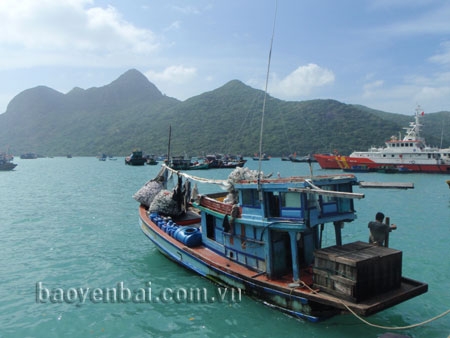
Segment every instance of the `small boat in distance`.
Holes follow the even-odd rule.
[[[349,168],[344,168],[343,171],[346,172],[364,173],[365,172],[376,172],[376,169],[370,168],[368,166],[364,165],[356,165]]]
[[[304,163],[317,162],[314,158],[313,156],[309,155],[297,157],[295,152],[294,154],[289,156],[289,160],[292,162]]]
[[[22,159],[36,159],[38,158],[37,154],[33,153],[24,153],[26,154],[21,154],[20,157]]]
[[[322,169],[348,169],[354,166],[361,165],[365,165],[370,168],[382,168],[386,166],[405,168],[412,172],[443,173],[450,173],[450,148],[442,149],[428,146],[425,142],[424,138],[420,136],[421,126],[420,119],[425,115],[418,105],[415,114],[415,120],[406,128],[406,134],[403,139],[392,136],[390,140],[385,142],[385,147],[372,147],[367,151],[355,151],[348,156],[342,156],[338,154],[318,154],[314,155]]]
[[[72,158],[72,156],[73,155],[69,154],[68,153],[67,158]]]
[[[270,160],[271,157],[264,153],[263,153],[261,157],[261,161],[266,161]],[[255,154],[253,158],[254,161],[259,161],[259,155],[257,154]]]
[[[14,169],[17,165],[18,164],[12,163],[12,157],[11,157],[5,154],[0,154],[0,171],[9,171]]]
[[[149,165],[157,165],[158,163],[157,159],[156,161],[156,156],[154,155],[147,155],[146,158],[146,164]]]
[[[244,160],[242,156],[224,155],[217,154],[213,154],[211,155],[207,155],[205,161],[205,162],[209,164],[209,168],[214,169],[232,169],[238,167],[243,167],[246,162],[246,160]]]
[[[106,161],[107,157],[107,155],[103,153],[102,154],[98,156],[99,161]]]
[[[134,150],[131,155],[125,158],[125,164],[134,166],[138,166],[145,165],[146,161],[146,160],[143,156],[143,152],[139,150]]]

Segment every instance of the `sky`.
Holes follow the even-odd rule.
[[[139,70],[166,95],[183,100],[217,88],[236,78],[255,88],[264,89],[276,4],[276,0],[132,0],[0,0],[0,113],[5,112],[9,101],[23,90],[41,85],[66,93],[74,87],[88,88],[106,85],[131,68]],[[268,92],[274,97],[285,100],[333,99],[346,103],[359,104],[389,112],[412,114],[419,103],[425,112],[450,111],[450,1],[418,0],[278,0]]]

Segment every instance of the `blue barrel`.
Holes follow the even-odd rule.
[[[179,226],[175,223],[174,224],[171,228],[169,232],[168,232],[170,236],[174,237],[175,232],[181,227]]]
[[[189,247],[194,247],[200,245],[201,245],[202,241],[201,233],[198,228],[185,226],[187,227],[181,227],[175,232],[174,236],[177,240]]]

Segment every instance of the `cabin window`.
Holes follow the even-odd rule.
[[[344,198],[338,198],[338,211],[339,213],[343,213],[354,212],[353,201],[352,199]],[[344,185],[339,185],[339,191],[346,192],[352,192],[352,188],[351,184],[342,184]]]
[[[431,154],[429,152],[428,154],[428,158],[431,158]]]
[[[320,195],[322,214],[333,214],[337,213],[338,209],[337,208],[337,197],[333,196]],[[324,190],[334,191],[336,190],[334,186],[333,185],[329,185],[329,186],[324,185],[324,186],[319,187]]]
[[[298,193],[292,192],[288,192],[286,193],[282,193],[281,196],[281,206],[284,208],[300,208],[301,206],[301,195]]]
[[[280,199],[279,192],[266,192],[265,194],[266,210],[266,217],[280,217]]]
[[[405,144],[401,143],[401,147],[404,147],[404,145]]]
[[[386,154],[383,154],[383,157],[386,157]]]
[[[301,207],[301,195],[300,193],[292,192],[288,192],[284,193],[281,193],[281,217],[292,218],[302,218],[303,215]]]
[[[207,214],[206,215],[206,228],[207,232],[206,234],[209,239],[215,240],[215,217],[211,215]]]
[[[395,157],[394,153],[393,155],[392,153],[391,157]]]
[[[241,189],[242,199],[242,206],[248,207],[259,208],[260,206],[258,195],[258,193],[256,189],[243,189],[242,191]]]
[[[338,199],[334,196],[327,196],[323,195],[322,198],[323,203],[330,203],[338,201],[336,200]],[[319,187],[324,190],[335,191],[335,189],[333,185],[327,186],[324,185],[324,186]]]

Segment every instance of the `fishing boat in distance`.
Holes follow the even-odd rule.
[[[212,155],[207,155],[205,159],[205,162],[209,164],[209,168],[214,169],[233,169],[237,167],[242,167],[245,165],[246,161],[242,156],[230,155],[210,154]]]
[[[38,158],[37,154],[33,153],[23,153],[25,154],[21,154],[20,157],[22,159],[36,159]]]
[[[421,127],[420,118],[425,114],[418,106],[415,113],[415,121],[410,123],[410,126],[406,128],[406,134],[402,140],[392,135],[390,140],[385,142],[386,147],[372,147],[366,152],[355,151],[348,156],[343,156],[336,154],[318,154],[314,155],[322,169],[349,169],[354,166],[359,166],[363,165],[369,168],[378,168],[388,166],[405,168],[412,172],[445,173],[450,173],[450,148],[443,149],[427,146],[424,138],[420,136]]]
[[[269,179],[263,173],[241,168],[234,169],[227,180],[204,179],[179,172],[163,165],[162,170],[153,181],[166,186],[169,173],[178,175],[178,185],[175,191],[189,191],[182,179],[226,186],[229,193],[200,194],[169,196],[169,200],[178,198],[184,201],[193,198],[187,213],[177,217],[161,213],[154,209],[154,201],[149,208],[143,205],[139,207],[140,225],[143,232],[162,254],[183,266],[217,283],[237,288],[275,308],[294,316],[315,322],[349,310],[361,316],[371,315],[426,292],[428,288],[427,284],[402,276],[402,252],[388,247],[380,247],[362,242],[343,243],[341,231],[345,223],[356,221],[356,212],[353,200],[363,198],[364,194],[354,193],[351,188],[358,183],[356,177],[350,174]],[[323,248],[323,233],[325,226],[334,226],[335,245]]]
[[[156,156],[154,155],[147,155],[146,157],[146,161],[147,165],[157,165],[158,163],[157,159],[156,161]]]
[[[297,157],[296,153],[293,153],[295,154],[289,156],[289,160],[292,162],[303,163],[313,162],[317,162],[313,156],[309,155]]]
[[[0,152],[0,171],[9,171],[14,169],[17,165],[18,164],[12,163],[12,159],[13,157],[6,154],[1,154]]]
[[[145,165],[146,161],[146,160],[143,156],[143,155],[142,151],[138,150],[134,150],[131,155],[126,157],[125,160],[125,164],[129,165],[138,166]]]
[[[263,153],[261,157],[261,160],[258,154],[255,154],[253,158],[254,161],[259,161],[259,160],[263,161],[267,161],[270,160],[271,157],[264,153]]]

